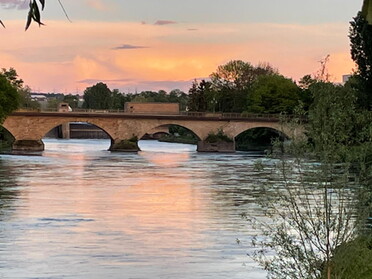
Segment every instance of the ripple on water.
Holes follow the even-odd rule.
[[[2,198],[0,206],[0,278],[165,278],[198,279],[211,278],[216,279],[265,278],[265,273],[245,254],[252,249],[247,241],[237,244],[236,239],[249,239],[250,229],[240,216],[244,211],[259,216],[261,212],[255,201],[255,196],[261,194],[255,190],[254,183],[267,179],[266,174],[258,175],[253,171],[255,160],[261,158],[256,154],[239,153],[235,154],[200,154],[195,152],[195,146],[161,143],[152,141],[140,142],[141,152],[134,154],[111,153],[107,150],[110,142],[106,140],[47,140],[43,156],[22,156],[0,155],[0,194]]]

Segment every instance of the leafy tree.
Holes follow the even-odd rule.
[[[207,109],[207,95],[211,90],[211,83],[204,80],[203,79],[200,83],[196,80],[195,80],[192,85],[192,86],[189,91],[189,95],[188,110],[191,111],[205,112]]]
[[[302,77],[299,81],[299,87],[302,89],[309,89],[309,87],[313,84],[317,82],[317,80],[310,75],[306,75]]]
[[[39,109],[40,107],[40,103],[37,101],[31,99],[31,89],[27,86],[24,87],[18,90],[20,103],[19,107],[21,108],[34,109]]]
[[[58,109],[58,107],[62,100],[61,100],[57,98],[48,98],[47,103],[47,108],[54,111]]]
[[[368,265],[353,274],[352,266],[343,264],[359,251],[368,257],[371,247],[363,242],[358,241],[358,237],[364,230],[368,214],[371,207],[371,162],[372,150],[371,146],[372,130],[371,114],[356,110],[356,92],[348,86],[343,87],[327,83],[318,83],[311,86],[314,102],[310,108],[309,117],[310,124],[307,131],[312,140],[311,144],[292,135],[292,144],[283,146],[291,153],[282,153],[279,148],[276,157],[278,169],[273,174],[273,180],[260,186],[260,190],[265,194],[260,203],[271,221],[252,220],[253,224],[260,228],[265,237],[255,242],[261,249],[256,251],[255,257],[269,273],[268,278],[284,279],[291,278],[317,279],[324,278],[368,278],[363,276],[372,272]],[[355,265],[363,265],[363,258],[353,258]],[[257,171],[261,171],[265,164],[257,164]],[[272,257],[272,249],[276,254]],[[361,277],[354,277],[359,273]]]
[[[73,109],[77,108],[78,106],[79,101],[79,97],[80,96],[76,95],[69,94],[64,96],[62,101],[69,104],[69,106]]]
[[[17,109],[19,105],[19,97],[18,93],[17,88],[12,85],[12,84],[4,75],[0,74],[0,123],[2,123],[8,114]]]
[[[283,112],[292,113],[297,104],[298,106],[300,89],[293,81],[284,77],[280,75],[274,74],[276,75],[265,75],[258,77],[257,81],[253,84],[252,90],[248,97],[248,107],[247,111],[257,113],[279,113]]]
[[[28,86],[24,86],[24,83],[22,79],[20,79],[15,69],[14,68],[10,68],[8,69],[2,68],[0,72],[0,76],[2,76],[6,78],[11,85],[15,88],[18,93],[18,107],[36,109],[40,108],[40,104],[36,101],[31,100],[31,90]]]
[[[89,109],[108,109],[112,108],[113,102],[112,94],[111,90],[107,87],[107,85],[101,82],[91,87],[88,87],[84,92],[84,102],[83,107]]]
[[[268,64],[261,64],[256,67],[247,62],[244,62],[240,60],[234,60],[218,67],[216,71],[210,75],[212,86],[214,92],[212,99],[216,101],[217,105],[216,106],[218,111],[225,112],[242,112],[245,108],[245,104],[250,91],[250,88],[259,76],[270,75],[278,72]]]
[[[118,110],[123,110],[124,108],[124,103],[125,103],[127,99],[118,89],[114,89],[112,92],[112,105],[111,109]]]
[[[368,24],[368,22],[360,11],[351,23],[350,21],[350,27],[349,36],[351,44],[351,54],[352,58],[357,65],[357,71],[354,78],[358,83],[358,103],[360,107],[369,109],[370,111],[372,108],[372,25]]]
[[[303,103],[303,107],[305,111],[308,111],[313,101],[313,97],[310,90],[310,87],[318,82],[318,80],[317,80],[310,75],[306,75],[299,80],[298,85],[300,89],[299,96],[302,103]]]
[[[15,88],[19,89],[23,87],[24,81],[21,79],[19,77],[15,69],[11,67],[9,70],[8,70],[4,68],[1,69],[0,75],[4,76]]]
[[[175,90],[170,91],[169,96],[169,102],[174,103],[179,103],[180,105],[180,109],[181,111],[185,111],[188,103],[188,98],[189,96],[184,92],[178,89],[173,89]]]
[[[218,67],[216,71],[210,75],[211,80],[215,88],[227,88],[236,90],[240,91],[248,88],[251,86],[258,76],[276,73],[276,70],[271,67],[270,65],[262,64],[256,67],[252,66],[250,63],[239,60],[234,60]]]

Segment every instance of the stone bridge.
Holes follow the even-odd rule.
[[[263,117],[249,117],[214,115],[199,116],[185,115],[142,115],[122,113],[111,113],[63,112],[13,112],[3,123],[3,127],[11,133],[15,139],[13,146],[13,150],[18,151],[44,151],[44,146],[42,139],[51,129],[57,126],[72,122],[86,122],[94,125],[100,128],[110,136],[111,140],[110,151],[139,151],[137,141],[146,134],[154,132],[167,125],[178,125],[186,128],[193,132],[199,139],[198,147],[198,151],[214,151],[231,152],[235,150],[234,138],[244,131],[254,128],[260,127],[271,128],[280,131],[290,138],[294,134],[302,133],[302,131],[295,131],[285,127],[283,128],[278,118],[269,116]],[[227,143],[211,144],[204,142],[209,133],[215,133],[220,130],[234,141]]]

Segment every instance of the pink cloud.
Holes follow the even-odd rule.
[[[166,20],[158,20],[153,24],[156,25],[166,25],[173,24],[177,24],[177,23],[176,21]]]
[[[341,79],[341,75],[350,73],[353,66],[349,53],[349,43],[347,38],[348,24],[296,25],[264,24],[206,24],[196,32],[191,32],[182,24],[171,24],[162,28],[149,24],[126,22],[107,23],[103,22],[95,23],[82,21],[73,23],[54,21],[48,21],[48,26],[41,28],[32,25],[30,32],[23,32],[24,21],[7,21],[7,29],[2,29],[2,38],[8,43],[0,45],[0,67],[15,67],[22,79],[35,90],[48,91],[75,92],[77,87],[82,91],[94,81],[107,81],[112,87],[124,90],[145,89],[152,90],[175,88],[185,89],[190,80],[200,77],[207,77],[220,65],[237,58],[255,64],[262,62],[269,62],[285,76],[298,80],[304,75],[316,72],[319,67],[318,61],[328,54],[332,55],[328,70],[336,82]],[[150,46],[144,51],[136,51],[135,48]],[[124,51],[113,51],[113,45]],[[123,40],[131,43],[123,45]]]

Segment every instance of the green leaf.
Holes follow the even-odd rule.
[[[33,1],[32,8],[32,14],[34,21],[36,21],[39,25],[43,24],[41,22],[41,17],[38,5],[37,5],[36,1]]]
[[[32,21],[32,11],[30,10],[28,14],[26,25],[25,30],[27,31]]]
[[[39,2],[40,2],[42,6],[42,10],[44,10],[45,4],[45,0],[39,0]]]

